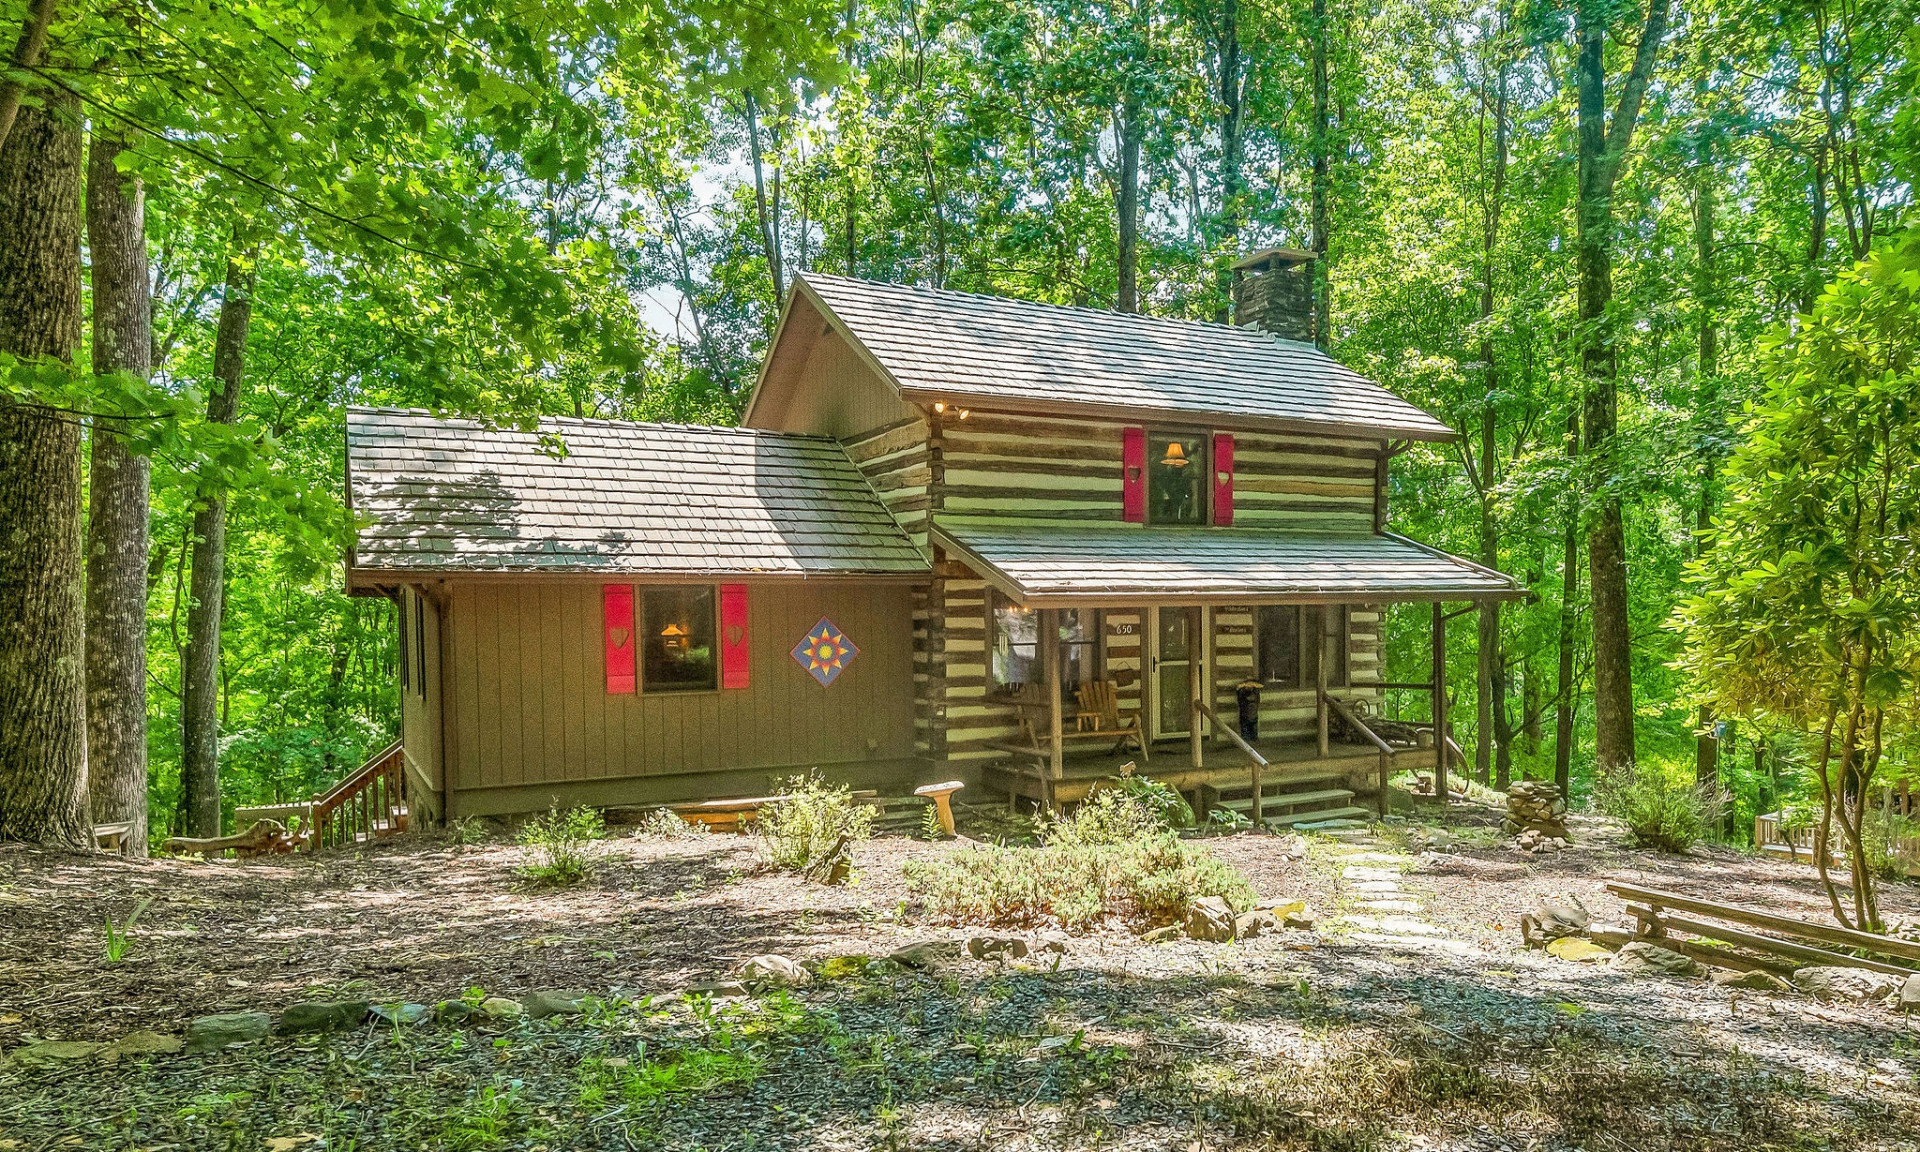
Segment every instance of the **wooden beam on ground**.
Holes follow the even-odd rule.
[[[1826,924],[1815,923],[1734,905],[1724,904],[1630,884],[1609,882],[1606,886],[1609,891],[1625,899],[1642,902],[1655,910],[1670,908],[1737,922],[1827,944],[1870,951],[1920,962],[1920,943]]]
[[[1861,958],[1669,914],[1652,909],[1630,905],[1628,909],[1644,920],[1650,919],[1663,930],[1675,929],[1698,936],[1818,965],[1862,968],[1902,977],[1914,975],[1914,969],[1876,960]]]

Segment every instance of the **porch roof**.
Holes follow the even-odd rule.
[[[1128,526],[1001,526],[987,521],[938,518],[933,529],[934,540],[1021,605],[1039,607],[1084,605],[1408,601],[1511,599],[1525,595],[1516,582],[1500,573],[1394,534],[1306,534],[1230,528],[1159,528]]]

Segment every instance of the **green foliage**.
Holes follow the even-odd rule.
[[[123,925],[116,926],[110,916],[103,916],[106,939],[102,957],[107,963],[116,964],[124,961],[131,948],[131,934],[141,915],[151,903],[151,898],[139,898]]]
[[[518,869],[519,875],[532,883],[562,886],[577,883],[588,876],[598,844],[605,834],[604,818],[598,810],[584,805],[562,812],[554,806],[548,813],[534,816],[521,829],[517,842],[528,852],[529,860]]]
[[[699,839],[711,835],[710,827],[702,823],[686,821],[669,808],[662,807],[649,812],[634,829],[634,837],[642,839],[676,840]]]
[[[1152,814],[1163,828],[1184,828],[1192,826],[1194,819],[1193,810],[1179,791],[1164,781],[1149,776],[1128,774],[1104,782],[1102,792],[1111,791],[1125,795]]]
[[[1874,814],[1867,817],[1862,839],[1867,868],[1879,879],[1890,881],[1904,880],[1920,846],[1920,820],[1896,814],[1884,815]]]
[[[1149,803],[1116,789],[1094,794],[1071,815],[1053,825],[1044,844],[1036,847],[972,846],[932,861],[909,861],[905,870],[910,886],[921,896],[929,915],[946,922],[1011,927],[1050,925],[1083,930],[1112,922],[1138,928],[1175,921],[1195,898],[1220,895],[1239,912],[1251,906],[1255,896],[1245,877],[1202,847],[1185,842],[1169,830]]]
[[[1714,828],[1717,809],[1712,798],[1690,782],[1680,784],[1653,764],[1645,763],[1613,780],[1604,780],[1595,792],[1602,810],[1625,823],[1636,845],[1664,852],[1684,854]]]
[[[762,807],[755,828],[761,855],[769,866],[786,871],[809,872],[829,862],[837,855],[846,853],[853,843],[870,837],[875,810],[855,800],[847,786],[830,784],[816,774],[792,777],[783,790],[783,799]]]

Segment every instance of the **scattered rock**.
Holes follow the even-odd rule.
[[[24,1045],[13,1050],[10,1055],[12,1060],[20,1064],[30,1066],[41,1066],[89,1059],[103,1052],[107,1045],[99,1042],[42,1040]]]
[[[432,1011],[437,1022],[457,1024],[461,1023],[478,1014],[478,1008],[461,1000],[446,1000],[438,1003]]]
[[[696,982],[688,986],[685,991],[689,995],[703,995],[715,999],[732,999],[743,998],[749,995],[747,988],[740,981],[731,979],[721,979]],[[874,966],[870,962],[869,972]]]
[[[1058,932],[1048,932],[1042,934],[1035,943],[1036,951],[1060,955],[1065,955],[1070,949],[1070,939],[1066,934]]]
[[[813,970],[817,977],[828,980],[842,979],[863,974],[874,961],[872,957],[862,954],[829,957],[817,962]],[[897,954],[886,959],[912,968],[917,966]],[[911,953],[922,945],[911,945],[899,952]]]
[[[1158,944],[1177,938],[1182,931],[1179,925],[1164,925],[1150,930],[1142,935],[1142,941],[1149,944]]]
[[[1898,1003],[1899,1009],[1904,1012],[1920,1012],[1920,974],[1906,978],[1902,987]]]
[[[1800,990],[1822,1000],[1860,1003],[1886,999],[1904,991],[1901,978],[1866,969],[1843,966],[1813,966],[1794,970],[1793,983]]]
[[[425,1004],[404,1002],[377,1004],[370,1007],[370,1015],[377,1020],[388,1025],[415,1025],[423,1022],[435,1014],[435,1009]]]
[[[1688,974],[1695,970],[1696,962],[1687,955],[1644,941],[1632,941],[1622,946],[1609,963],[1611,969],[1626,972],[1655,971],[1676,975]]]
[[[1591,914],[1575,895],[1562,898],[1544,897],[1537,901],[1533,909],[1521,916],[1520,923],[1525,944],[1529,947],[1540,947],[1549,941],[1578,934],[1587,928],[1591,922]]]
[[[797,987],[811,982],[811,973],[790,958],[777,954],[760,954],[749,958],[736,967],[734,974],[742,983],[761,984],[778,987]]]
[[[1503,828],[1510,834],[1517,834],[1517,842],[1530,851],[1555,850],[1566,847],[1567,829],[1565,824],[1567,807],[1556,786],[1549,781],[1523,780],[1512,785],[1507,792],[1507,813]]]
[[[103,1058],[114,1060],[125,1057],[172,1055],[182,1051],[183,1043],[180,1038],[148,1030],[138,1030],[127,1035],[107,1046],[102,1053]]]
[[[1311,908],[1303,904],[1300,908],[1288,912],[1280,918],[1280,922],[1285,928],[1307,931],[1314,931],[1317,925],[1317,915]]]
[[[1724,988],[1789,992],[1793,990],[1792,985],[1774,974],[1763,969],[1740,971],[1725,969],[1715,969],[1709,977],[1714,985]]]
[[[529,1018],[540,1019],[560,1015],[577,1015],[584,1011],[584,1003],[587,993],[575,991],[537,991],[520,998],[520,1003]]]
[[[1612,951],[1589,940],[1576,936],[1562,936],[1546,942],[1546,952],[1561,959],[1576,962],[1609,962],[1614,955]]]
[[[279,1029],[282,1034],[337,1031],[357,1027],[366,1020],[371,1005],[365,1001],[314,1001],[290,1005],[282,1012]]]
[[[186,1032],[185,1045],[189,1052],[204,1052],[224,1048],[232,1044],[256,1041],[266,1038],[272,1031],[272,1018],[265,1012],[241,1012],[204,1016],[191,1021]]]
[[[1219,896],[1200,897],[1188,906],[1184,927],[1187,935],[1193,938],[1213,942],[1231,942],[1235,937],[1235,918],[1230,906]]]
[[[968,939],[965,945],[968,955],[977,960],[998,959],[1023,959],[1030,953],[1027,941],[1021,937],[1011,936],[976,935]]]
[[[941,961],[958,957],[960,946],[953,941],[943,940],[917,942],[902,947],[892,952],[885,958],[904,967],[920,970],[926,969]],[[821,975],[830,975],[823,967]]]
[[[1460,846],[1460,839],[1447,829],[1436,827],[1432,828],[1419,828],[1409,833],[1408,840],[1410,847],[1417,851],[1451,852]]]
[[[1264,911],[1250,911],[1237,917],[1235,923],[1235,935],[1241,939],[1256,937],[1264,931],[1270,931],[1277,927],[1278,922],[1272,914]]]
[[[478,1006],[478,1013],[489,1021],[501,1021],[519,1018],[526,1015],[526,1009],[519,1001],[503,997],[496,996],[484,998]]]

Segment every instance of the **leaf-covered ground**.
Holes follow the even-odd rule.
[[[191,1016],[335,996],[421,1000],[574,988],[602,997],[588,1016],[470,1026],[371,1027],[323,1038],[277,1039],[224,1052],[30,1068],[0,1060],[0,1147],[436,1149],[1069,1148],[1910,1148],[1920,1141],[1920,1028],[1884,1010],[1716,988],[1703,979],[1620,975],[1523,950],[1516,920],[1538,894],[1578,893],[1604,918],[1620,911],[1600,887],[1614,876],[1814,913],[1820,905],[1805,867],[1716,850],[1683,861],[1630,851],[1593,823],[1578,830],[1583,847],[1550,859],[1517,855],[1470,826],[1467,846],[1442,858],[1417,855],[1395,828],[1358,841],[1314,840],[1302,857],[1281,837],[1242,835],[1209,842],[1272,900],[1308,898],[1322,914],[1318,932],[1275,932],[1236,944],[1144,944],[1119,931],[1075,938],[1061,960],[1007,965],[955,957],[924,971],[843,961],[809,987],[719,1002],[677,991],[753,955],[879,956],[904,943],[968,933],[919,921],[900,865],[954,847],[888,838],[861,846],[857,884],[834,890],[756,871],[750,842],[611,840],[587,884],[556,892],[516,884],[517,848],[408,836],[353,854],[243,863],[132,862],[0,851],[0,1041],[115,1038],[139,1027],[178,1034]],[[105,920],[120,922],[147,899],[123,962],[104,960]],[[1889,909],[1912,912],[1913,890],[1893,889]]]

